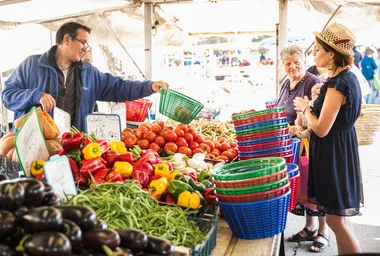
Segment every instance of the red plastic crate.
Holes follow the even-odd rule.
[[[268,191],[255,193],[238,195],[226,195],[216,194],[218,201],[229,203],[244,203],[253,202],[270,199],[273,198],[280,196],[286,193],[290,190],[290,183],[287,183],[287,184],[278,188],[271,190]]]
[[[261,132],[253,133],[253,134],[237,136],[236,139],[238,141],[244,141],[257,140],[257,139],[270,137],[284,135],[289,134],[289,128],[281,128],[283,129],[278,129]]]
[[[272,113],[255,116],[253,116],[246,118],[238,120],[233,120],[233,122],[234,126],[238,126],[252,123],[257,122],[267,121],[268,120],[281,118],[286,117],[286,113],[285,111],[281,111],[279,112],[274,112]]]
[[[281,147],[288,146],[291,144],[291,139],[286,139],[288,140],[281,140],[259,144],[250,145],[246,146],[238,146],[238,150],[242,152],[252,151],[263,150],[268,149]]]
[[[138,122],[143,122],[146,118],[149,110],[152,106],[152,102],[148,100],[144,99],[138,99],[140,100],[131,101],[127,101],[125,102],[126,106],[126,119],[127,121]]]
[[[288,151],[284,151],[272,153],[260,155],[244,156],[240,156],[239,154],[239,160],[244,160],[256,158],[271,157],[280,157],[285,159],[286,163],[293,163],[293,151],[291,150],[286,150]]]
[[[295,209],[296,205],[298,190],[300,174],[298,172],[298,174],[289,179],[289,181],[291,192],[289,206],[289,211],[291,211]]]

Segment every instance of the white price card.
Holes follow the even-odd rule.
[[[94,134],[96,138],[108,141],[108,142],[113,141],[121,141],[121,129],[120,118],[118,115],[110,114],[90,114],[86,116],[86,134]]]
[[[59,129],[60,131],[60,135],[61,135],[66,132],[69,132],[71,127],[71,119],[70,114],[63,110],[56,107],[55,106],[53,116],[54,114],[54,121]]]
[[[111,114],[114,114],[119,115],[120,119],[121,127],[121,131],[123,131],[126,127],[126,107],[125,103],[116,103],[111,105]]]
[[[16,135],[15,140],[15,146],[19,161],[22,169],[24,173],[27,177],[31,176],[30,173],[31,166],[33,161],[37,160],[41,160],[46,161],[49,159],[49,152],[40,125],[37,112],[34,106],[30,111],[23,124],[20,128]]]
[[[44,170],[47,182],[49,184],[52,186],[56,194],[58,194],[62,199],[66,199],[66,195],[77,195],[77,188],[76,188],[72,172],[68,158],[65,156],[60,156],[56,155],[51,157],[50,161],[44,163]]]

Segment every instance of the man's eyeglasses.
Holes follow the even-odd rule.
[[[72,40],[75,40],[81,43],[86,50],[86,51],[90,51],[91,50],[91,46],[84,40],[79,39],[75,37],[72,37]]]

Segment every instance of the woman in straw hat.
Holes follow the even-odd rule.
[[[360,246],[346,217],[358,214],[362,198],[361,187],[361,178],[357,139],[354,124],[360,115],[361,101],[361,94],[359,82],[355,76],[349,69],[353,62],[353,47],[355,43],[355,37],[349,29],[338,23],[329,25],[322,33],[316,32],[312,33],[316,36],[314,52],[314,59],[317,66],[328,68],[329,78],[320,89],[320,94],[311,107],[307,98],[297,97],[294,101],[295,109],[305,115],[313,131],[310,141],[310,156],[308,186],[308,200],[316,205],[325,212],[327,222],[336,236],[339,254],[360,253]]]

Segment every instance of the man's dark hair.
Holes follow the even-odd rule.
[[[332,52],[334,53],[334,57],[333,61],[335,66],[338,67],[343,67],[350,66],[352,65],[354,61],[354,57],[352,56],[345,55],[339,52],[324,42],[318,38],[316,36],[316,40],[322,47],[326,52]]]
[[[56,44],[62,44],[65,34],[69,34],[72,38],[77,36],[77,31],[78,29],[82,29],[88,32],[89,33],[91,33],[91,28],[88,27],[82,24],[75,22],[70,22],[63,24],[58,30],[56,34]]]

